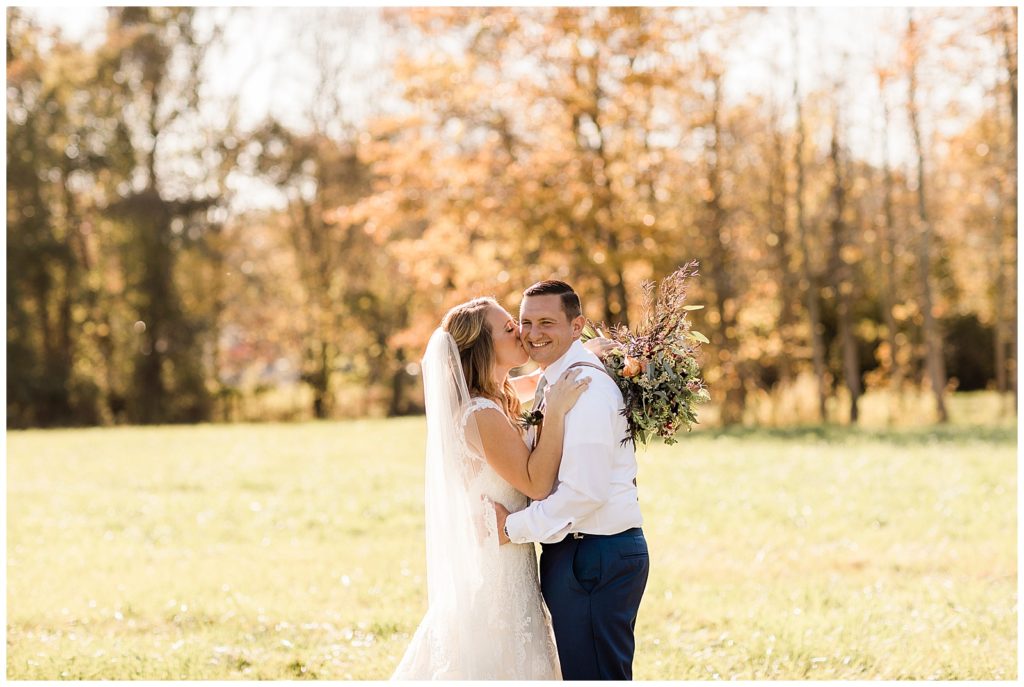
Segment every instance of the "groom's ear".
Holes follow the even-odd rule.
[[[581,337],[583,328],[584,328],[587,320],[581,315],[573,319],[571,323],[572,328],[573,340],[577,340]]]

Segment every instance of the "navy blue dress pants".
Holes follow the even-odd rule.
[[[581,538],[568,537],[559,543],[543,545],[540,560],[540,577],[542,593],[551,614],[563,680],[631,680],[635,646],[634,631],[637,614],[649,573],[649,559],[646,541],[639,527],[614,535],[585,535]]]

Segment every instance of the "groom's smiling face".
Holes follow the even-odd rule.
[[[563,306],[561,296],[552,294],[525,297],[520,308],[520,332],[524,346],[532,359],[543,368],[559,359],[579,337],[582,331],[584,320],[582,316],[570,320]]]

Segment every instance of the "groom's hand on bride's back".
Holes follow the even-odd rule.
[[[494,502],[494,507],[496,519],[498,537],[499,545],[509,543],[511,542],[505,533],[505,521],[510,512],[500,503]]]

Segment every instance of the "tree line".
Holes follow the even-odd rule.
[[[289,386],[305,390],[294,418],[420,412],[417,360],[445,308],[474,295],[493,294],[514,312],[523,287],[554,275],[578,286],[590,319],[611,323],[637,320],[641,285],[696,257],[702,272],[690,291],[699,330],[706,334],[704,371],[724,423],[741,422],[752,394],[781,394],[812,378],[821,420],[829,398],[844,398],[843,420],[857,422],[860,397],[868,389],[930,389],[938,420],[949,418],[944,399],[952,389],[993,388],[1016,400],[1016,8],[918,9],[898,12],[871,55],[870,79],[851,80],[846,69],[811,81],[797,68],[816,29],[814,13],[780,9],[561,8],[393,9],[380,15],[388,37],[386,97],[374,93],[368,116],[354,120],[352,57],[341,48],[363,27],[354,11],[335,9],[336,22],[315,21],[303,46],[316,83],[302,126],[269,115],[256,126],[241,126],[238,98],[212,91],[202,77],[224,39],[224,26],[196,8],[108,8],[103,40],[94,47],[70,41],[17,8],[8,8],[7,175],[8,427],[236,420],[249,400]],[[782,27],[770,88],[735,97],[735,55],[759,21]],[[247,180],[269,185],[282,200],[277,206],[240,209]],[[872,112],[850,105],[869,90]],[[871,150],[853,132],[867,125]]]

